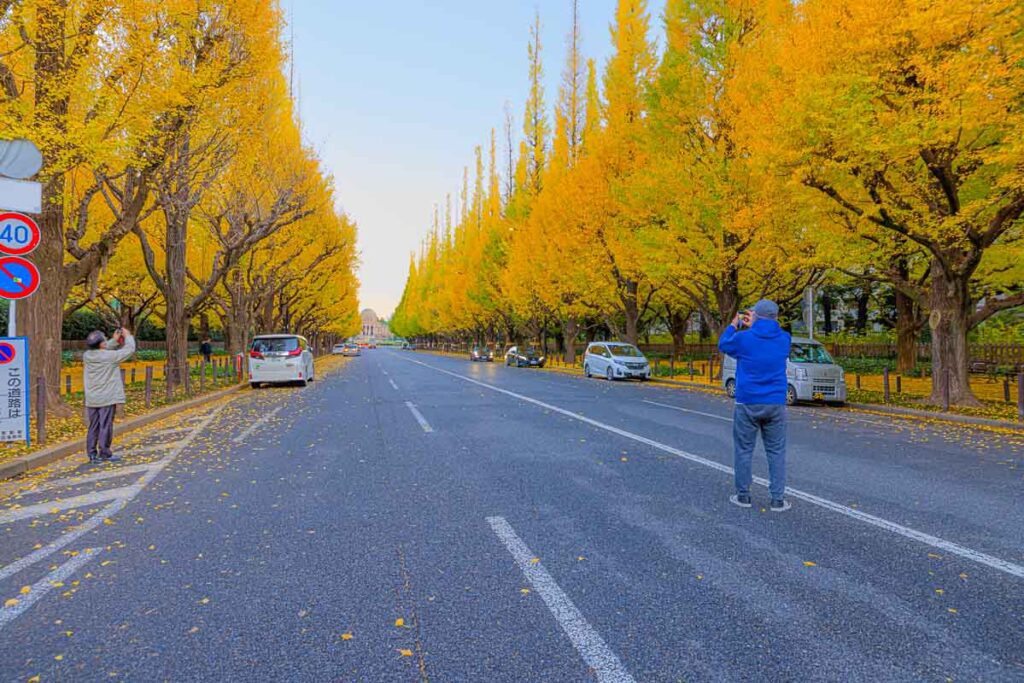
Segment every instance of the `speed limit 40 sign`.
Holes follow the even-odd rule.
[[[0,253],[17,256],[21,256],[30,253],[38,246],[40,239],[40,231],[34,220],[24,214],[7,212],[9,213],[0,213]]]

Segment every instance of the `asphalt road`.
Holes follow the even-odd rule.
[[[754,509],[730,506],[731,407],[722,396],[633,383],[616,383],[415,353],[376,349],[306,387],[247,391],[215,409],[186,414],[120,444],[123,464],[90,470],[68,462],[0,486],[0,680],[7,681],[414,681],[983,681],[1024,680],[1024,439],[1016,435],[829,409],[799,408],[790,411],[790,512],[770,513],[764,486],[755,487]],[[755,474],[766,477],[763,457],[757,455]]]

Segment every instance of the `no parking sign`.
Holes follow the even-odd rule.
[[[0,338],[0,441],[28,441],[30,436],[29,423],[30,406],[29,401],[29,371],[27,338],[23,337]]]

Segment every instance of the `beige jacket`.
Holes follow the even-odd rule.
[[[120,374],[119,364],[128,359],[135,353],[136,345],[133,335],[126,334],[122,348],[88,349],[83,355],[84,371],[83,375],[85,395],[85,406],[94,408],[126,403],[124,387]],[[110,340],[105,344],[113,347],[114,341]]]

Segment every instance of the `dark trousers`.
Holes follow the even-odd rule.
[[[107,406],[87,408],[88,427],[87,442],[87,452],[90,459],[107,458],[111,456],[111,447],[113,436],[113,426],[116,409],[116,404]]]

